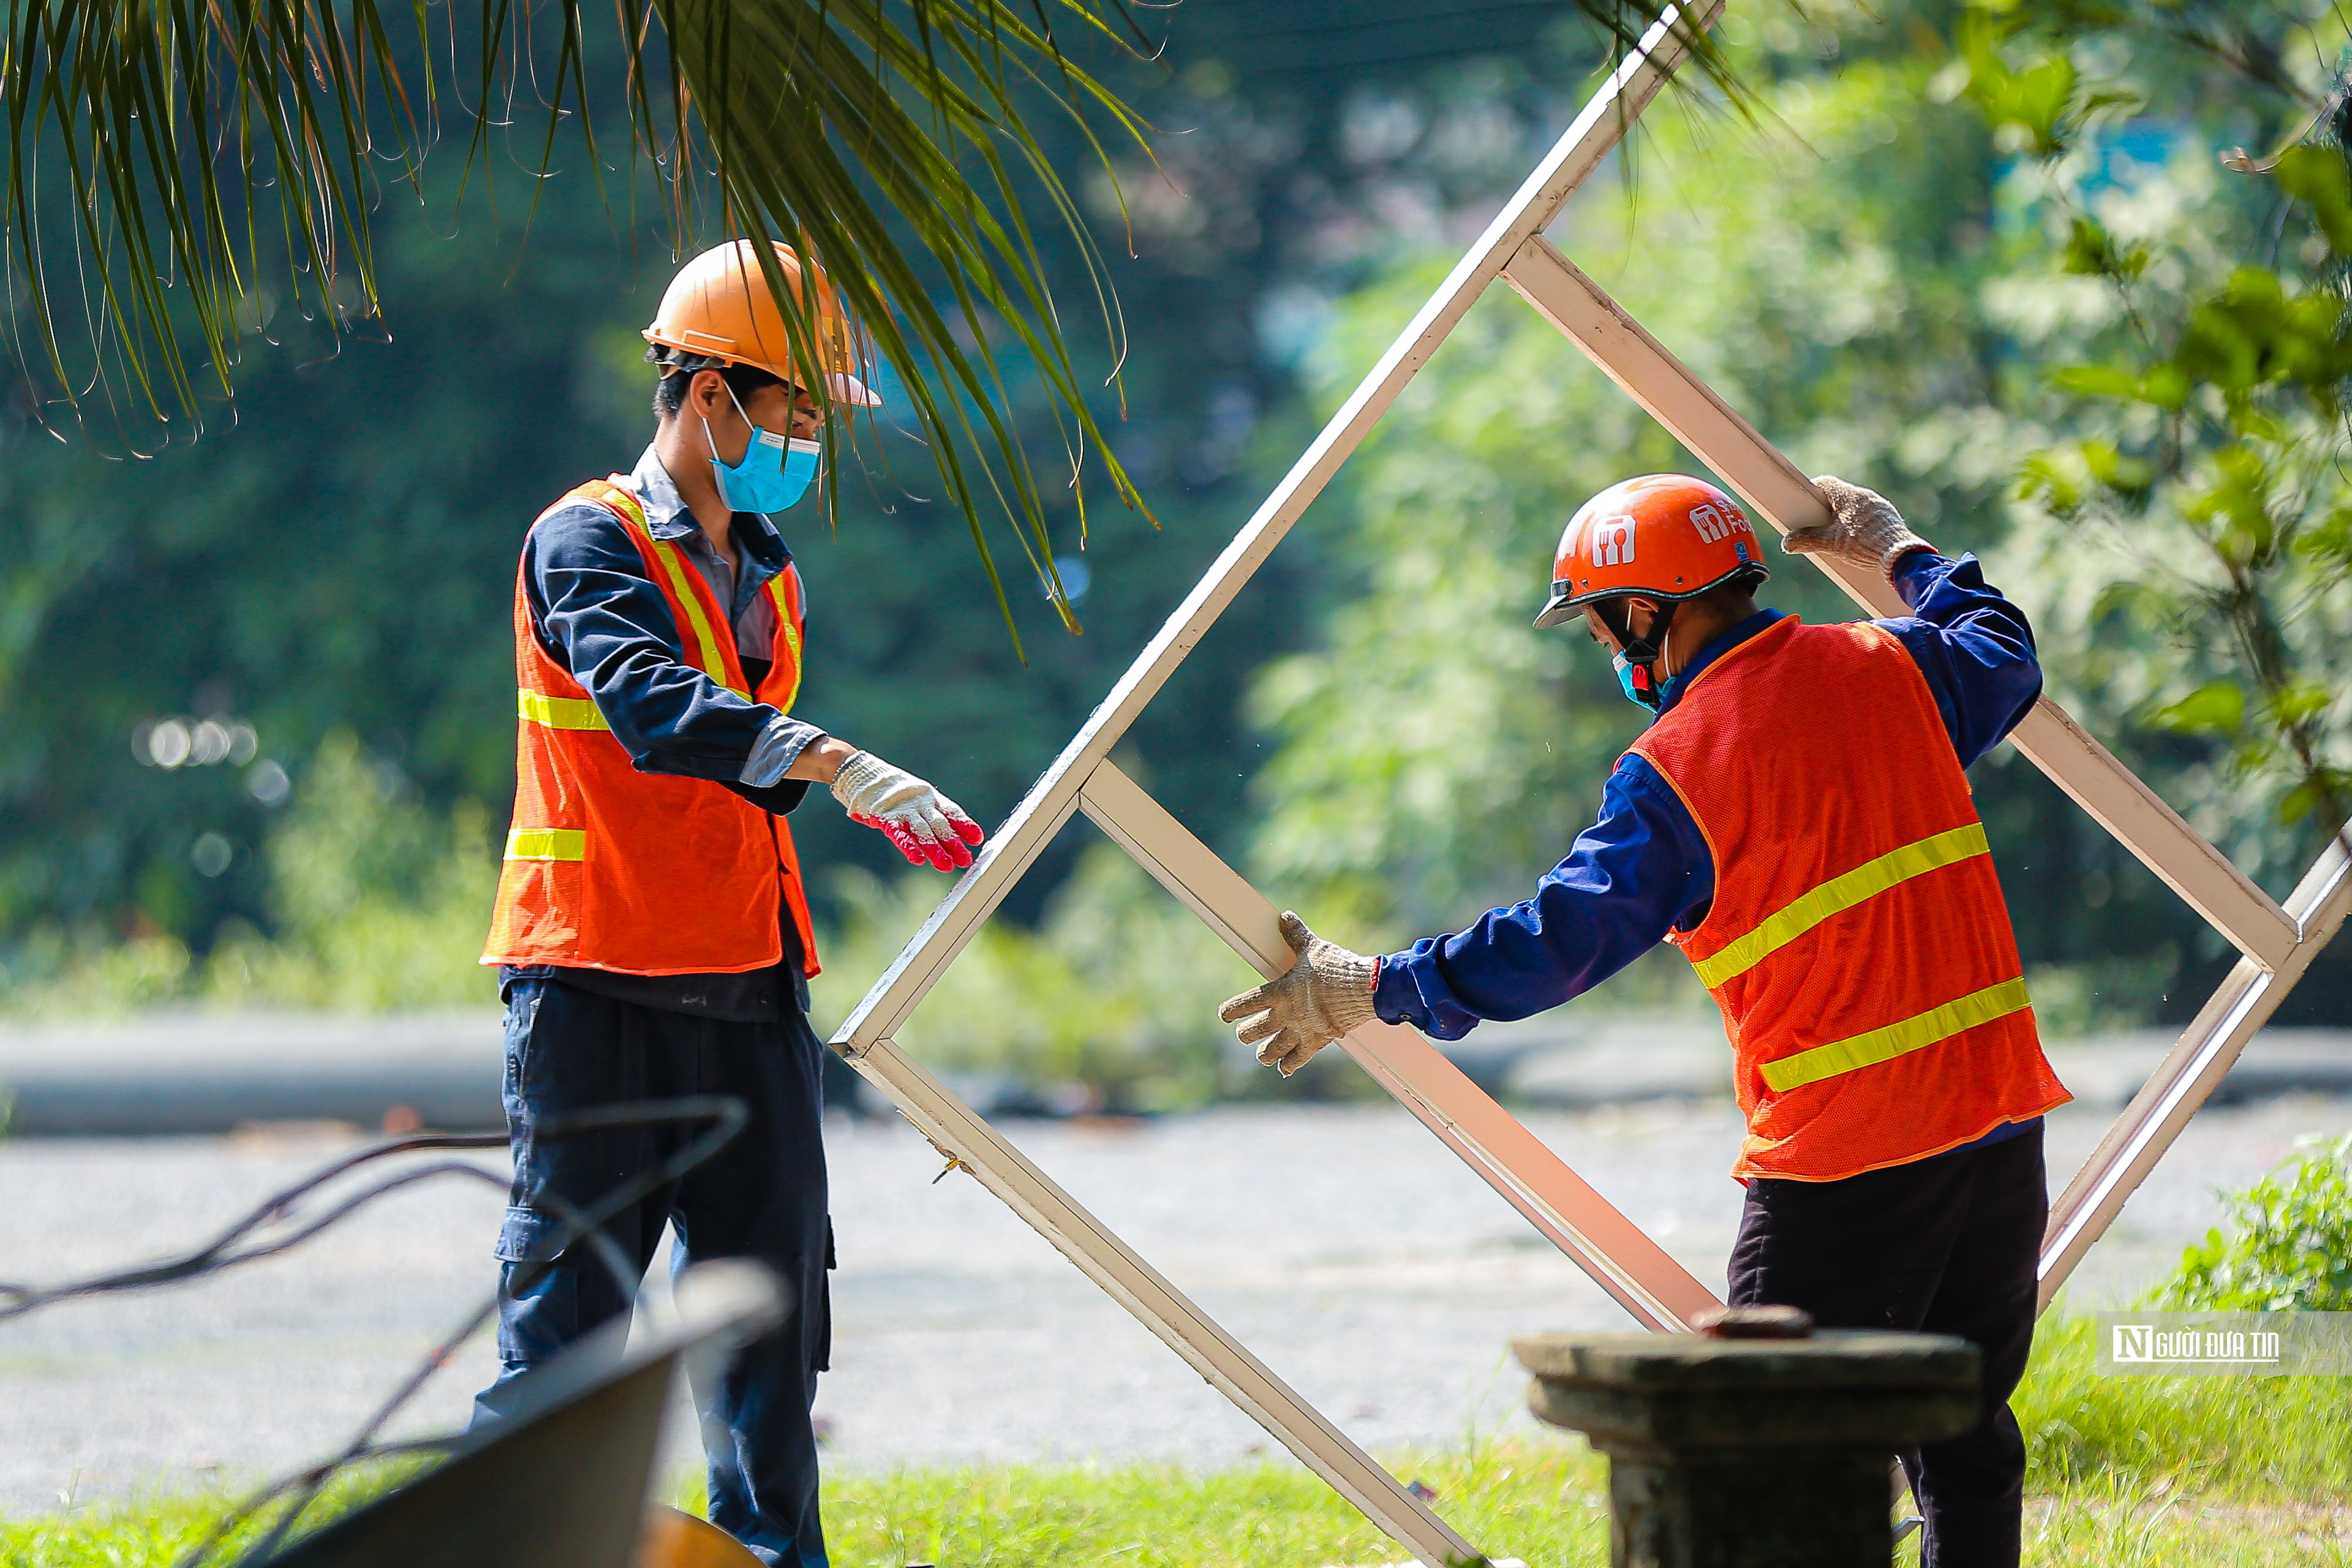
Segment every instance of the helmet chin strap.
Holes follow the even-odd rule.
[[[1631,630],[1630,597],[1602,601],[1592,607],[1620,646],[1621,655],[1634,673],[1634,688],[1637,697],[1654,712],[1662,707],[1661,693],[1665,676],[1659,668],[1679,602],[1667,600],[1655,610],[1646,637],[1637,638]]]

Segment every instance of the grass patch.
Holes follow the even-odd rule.
[[[2221,1502],[2160,1486],[2139,1490],[2119,1485],[2096,1484],[2053,1499],[2028,1498],[2023,1559],[2028,1565],[2094,1565],[2097,1568],[2344,1568],[2352,1563],[2352,1510],[2324,1505],[2246,1505]],[[1916,1554],[1903,1560],[1916,1565]]]
[[[840,1568],[891,1568],[913,1561],[960,1568],[1093,1564],[1112,1568],[1301,1568],[1395,1562],[1404,1554],[1327,1487],[1301,1468],[1268,1465],[1204,1473],[1156,1466],[1020,1468],[996,1467],[845,1478],[827,1484],[825,1507],[829,1546]],[[1435,1507],[1470,1541],[1545,1568],[1582,1568],[1609,1561],[1604,1468],[1580,1444],[1561,1441],[1496,1446],[1476,1456],[1396,1461],[1398,1474],[1424,1481],[1439,1493]]]
[[[2098,1377],[2091,1321],[2056,1318],[2045,1323],[2015,1406],[2031,1440],[2025,1563],[2052,1568],[2352,1568],[2352,1394],[2339,1378]],[[1164,1465],[990,1467],[827,1477],[827,1530],[838,1568],[895,1568],[912,1561],[974,1568],[1312,1568],[1397,1562],[1402,1553],[1303,1469],[1271,1464],[1202,1473]],[[1577,1441],[1531,1436],[1453,1456],[1393,1458],[1396,1473],[1435,1488],[1438,1510],[1474,1543],[1543,1568],[1596,1568],[1608,1561],[1605,1466]],[[166,1568],[197,1542],[228,1500],[201,1496],[142,1500],[0,1523],[0,1568]]]
[[[2029,1491],[2059,1494],[2111,1485],[2249,1501],[2343,1499],[2352,1483],[2352,1384],[2337,1377],[2103,1376],[2096,1373],[2094,1320],[2053,1317],[2038,1331],[2032,1363],[2012,1404],[2029,1444]]]
[[[0,1568],[170,1568],[209,1539],[216,1523],[250,1494],[223,1490],[205,1493],[133,1497],[20,1520],[0,1519]],[[337,1479],[304,1515],[303,1534],[362,1503],[394,1483],[414,1461],[400,1459]],[[258,1542],[277,1514],[271,1508],[233,1531],[207,1561],[232,1563],[242,1550]]]
[[[827,1477],[824,1503],[829,1543],[836,1568],[895,1568],[911,1561],[958,1568],[1300,1568],[1395,1563],[1403,1553],[1313,1476],[1297,1468],[1269,1464],[1202,1473],[1160,1465],[976,1468]],[[1423,1462],[1398,1460],[1400,1473],[1434,1487],[1440,1510],[1470,1539],[1545,1568],[1598,1568],[1609,1560],[1604,1468],[1580,1443],[1538,1441]],[[230,1500],[199,1495],[87,1507],[61,1514],[0,1521],[0,1564],[7,1568],[168,1568],[201,1540]],[[681,1506],[698,1507],[699,1479],[676,1495]]]
[[[201,1495],[133,1500],[119,1504],[80,1507],[64,1513],[0,1521],[0,1563],[10,1568],[167,1568],[202,1542],[231,1501],[225,1496]]]

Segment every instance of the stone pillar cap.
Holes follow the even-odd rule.
[[[1632,1390],[1685,1391],[1789,1387],[1974,1391],[1980,1376],[1980,1352],[1975,1345],[1957,1337],[1865,1330],[1823,1330],[1806,1339],[1726,1339],[1643,1331],[1605,1335],[1559,1333],[1520,1337],[1511,1342],[1517,1361],[1542,1380]]]

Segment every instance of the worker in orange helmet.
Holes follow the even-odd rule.
[[[802,680],[806,599],[792,554],[771,520],[805,497],[820,466],[818,388],[839,408],[879,403],[859,376],[853,335],[823,274],[780,244],[772,257],[800,310],[788,321],[750,240],[700,254],[677,273],[647,329],[657,429],[632,471],[580,485],[535,520],[523,542],[513,608],[518,687],[518,794],[483,963],[499,966],[507,1012],[505,1097],[516,1175],[501,1236],[500,1375],[477,1402],[484,1419],[509,1409],[518,1378],[627,1308],[666,1226],[674,1228],[673,1267],[726,1256],[758,1258],[780,1276],[792,1313],[782,1331],[745,1349],[713,1387],[697,1389],[710,1442],[710,1518],[767,1563],[813,1568],[825,1563],[810,1402],[830,1343],[826,1271],[831,1266],[818,1041],[806,1017],[817,954],[788,814],[813,784],[826,784],[852,818],[884,832],[912,864],[968,867],[982,830],[933,785],[791,713]],[[723,1096],[744,1105],[749,1124],[711,1159],[612,1216],[601,1228],[634,1273],[617,1280],[587,1240],[563,1245],[568,1220],[660,1166],[709,1125],[640,1125],[562,1138],[541,1137],[545,1122],[619,1105]]]
[[[1963,769],[2004,737],[2038,699],[2042,680],[2029,626],[1968,557],[1940,556],[1876,493],[1824,477],[1832,521],[1788,536],[1786,550],[1829,554],[1888,577],[1914,612],[1909,617],[1813,626],[1756,605],[1751,594],[1769,575],[1755,529],[1730,496],[1697,479],[1655,474],[1612,486],[1579,510],[1562,535],[1539,627],[1580,619],[1610,654],[1623,693],[1655,718],[1607,780],[1601,816],[1522,904],[1490,911],[1466,930],[1378,957],[1349,952],[1283,915],[1297,963],[1284,975],[1227,1002],[1222,1015],[1266,1063],[1293,1073],[1326,1044],[1376,1016],[1454,1040],[1482,1020],[1520,1018],[1577,996],[1663,940],[1680,947],[1722,1009],[1748,1132],[1733,1171],[1748,1191],[1728,1280],[1732,1305],[1792,1304],[1825,1326],[1927,1330],[1969,1338],[1984,1352],[1984,1414],[1971,1432],[1903,1456],[1924,1515],[1926,1568],[1990,1568],[2019,1562],[2024,1447],[2007,1403],[2029,1355],[2046,1204],[2040,1118],[2069,1098],[2042,1054],[2011,926]]]

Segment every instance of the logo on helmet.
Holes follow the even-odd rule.
[[[1591,560],[1595,568],[1633,564],[1635,557],[1634,520],[1630,514],[1595,520],[1591,530]]]
[[[1691,510],[1688,518],[1703,542],[1715,542],[1735,532],[1752,532],[1752,529],[1742,513],[1733,508],[1728,516],[1710,503],[1704,503]]]

